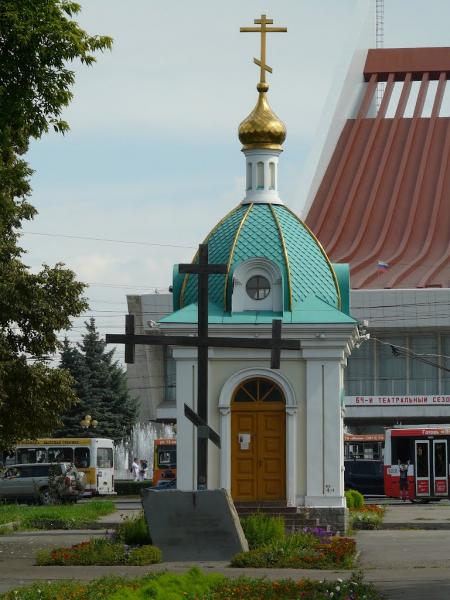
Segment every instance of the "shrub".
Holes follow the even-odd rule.
[[[357,509],[364,506],[364,497],[361,493],[356,490],[349,489],[345,492],[345,496],[347,501],[347,506],[349,509],[353,508]]]
[[[127,564],[132,565],[146,565],[151,564],[158,563],[162,561],[162,554],[160,549],[152,545],[142,545],[142,546],[134,548],[130,551],[127,560]]]
[[[283,540],[285,537],[285,528],[284,519],[281,517],[275,517],[262,513],[256,513],[244,518],[241,521],[244,533],[247,539],[250,549],[255,549],[275,541]]]
[[[151,480],[138,481],[128,480],[116,480],[114,484],[114,488],[117,495],[140,495],[143,489],[152,487],[152,483]]]
[[[346,504],[348,509],[353,509],[354,507],[353,494],[352,496],[351,490],[346,490],[345,492]]]
[[[115,533],[115,539],[129,545],[140,545],[151,544],[152,542],[146,519],[143,514],[141,514],[134,517],[126,518],[118,527]]]

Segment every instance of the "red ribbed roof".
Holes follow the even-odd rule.
[[[439,116],[447,79],[450,75],[450,48],[427,48],[423,49],[402,49],[370,50],[363,73],[368,83],[357,117],[346,122],[326,172],[307,217],[306,222],[316,235],[333,262],[350,262],[352,288],[389,288],[450,287],[450,118]],[[378,81],[387,81],[383,98],[376,117],[368,118],[367,113],[372,102]],[[402,88],[394,118],[385,118],[395,81],[403,81]],[[408,118],[403,117],[414,79],[421,81],[413,116]],[[421,117],[430,81],[438,80],[430,118]],[[388,263],[389,267],[383,271],[379,269],[378,262]]]

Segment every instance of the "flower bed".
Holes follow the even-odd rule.
[[[379,505],[365,505],[358,509],[350,509],[349,514],[349,524],[351,529],[360,529],[369,530],[380,529],[385,511],[385,508]]]
[[[217,574],[205,574],[197,569],[193,569],[182,576],[168,573],[147,576],[139,579],[117,578],[105,578],[90,582],[81,582],[69,581],[49,583],[40,582],[24,588],[15,589],[0,595],[1,600],[131,600],[142,600],[147,597],[156,600],[180,600],[188,598],[195,598],[199,600],[289,600],[300,598],[304,600],[320,600],[333,598],[333,600],[381,600],[381,596],[374,590],[373,586],[364,583],[359,576],[352,576],[348,581],[322,582],[306,580],[294,581],[290,580],[270,581],[266,579],[251,579],[247,578],[229,579]]]
[[[39,566],[56,565],[65,566],[80,565],[146,565],[161,562],[161,552],[157,547],[150,545],[144,545],[133,548],[121,543],[112,541],[106,538],[99,538],[77,544],[70,547],[63,547],[50,550],[46,549],[38,551],[36,562]]]
[[[236,554],[231,561],[231,566],[238,567],[251,567],[262,568],[266,567],[283,568],[304,568],[327,569],[339,568],[347,569],[352,567],[356,551],[356,542],[350,538],[336,536],[318,528],[314,530],[307,530],[289,535],[282,540],[277,540],[249,551]]]

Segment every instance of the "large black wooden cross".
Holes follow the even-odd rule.
[[[134,363],[135,345],[186,346],[197,347],[198,351],[197,413],[185,404],[184,409],[185,416],[197,427],[197,489],[207,489],[207,452],[208,438],[220,448],[220,437],[208,424],[208,347],[271,349],[271,369],[279,369],[281,349],[300,350],[300,344],[299,340],[281,340],[281,320],[272,320],[272,338],[248,338],[208,337],[208,278],[210,274],[226,274],[227,269],[226,265],[216,265],[208,263],[208,248],[207,244],[200,244],[199,249],[199,259],[198,264],[179,264],[179,272],[198,275],[198,336],[134,335],[134,315],[126,315],[126,334],[106,334],[106,343],[125,343],[125,363]]]

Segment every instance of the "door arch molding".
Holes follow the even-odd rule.
[[[296,506],[297,480],[297,421],[298,403],[293,386],[285,375],[277,371],[265,368],[247,368],[234,373],[223,385],[219,396],[220,432],[222,446],[220,453],[220,486],[231,492],[231,402],[235,389],[247,379],[260,378],[271,380],[281,388],[285,397],[286,429],[286,500],[288,506]]]

